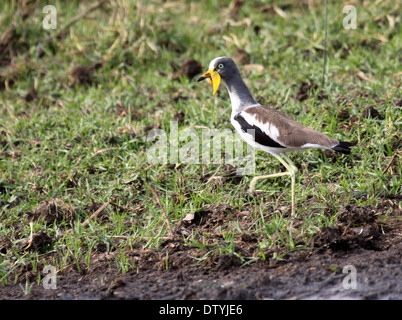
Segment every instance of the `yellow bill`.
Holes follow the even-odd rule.
[[[207,78],[209,78],[211,83],[213,87],[213,96],[217,91],[218,89],[220,84],[221,78],[219,73],[213,69],[212,70],[210,69],[205,73],[197,80],[198,82],[203,80]]]

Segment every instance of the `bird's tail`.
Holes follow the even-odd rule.
[[[346,154],[350,154],[351,151],[350,148],[351,147],[355,145],[355,143],[340,141],[339,140],[339,144],[333,147],[332,149],[338,152]]]

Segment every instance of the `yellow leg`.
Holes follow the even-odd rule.
[[[295,180],[296,174],[298,170],[294,163],[291,160],[286,154],[283,154],[283,156],[286,160],[291,169],[291,190],[292,212],[292,216],[294,215],[295,207]]]
[[[267,175],[259,176],[253,178],[250,183],[249,192],[253,192],[255,190],[255,186],[258,181],[263,179],[279,177],[287,175],[291,177],[291,200],[292,204],[291,211],[292,216],[294,215],[295,211],[295,181],[296,173],[298,170],[297,168],[291,160],[286,154],[282,154],[282,156],[274,156],[286,167],[287,171],[279,173]]]
[[[250,183],[249,190],[247,191],[251,192],[255,191],[255,186],[258,181],[261,180],[265,179],[278,177],[286,175],[291,175],[290,172],[283,172],[279,173],[267,175],[253,177],[253,178]]]

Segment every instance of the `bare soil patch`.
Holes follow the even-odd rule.
[[[208,251],[185,245],[182,239],[182,234],[198,229],[200,233],[206,235],[206,241],[213,243],[227,223],[234,218],[247,230],[247,224],[252,223],[248,209],[239,210],[223,204],[210,205],[195,213],[193,218],[176,227],[177,239],[165,241],[158,250],[143,249],[141,245],[135,246],[124,253],[136,263],[137,270],[122,274],[118,272],[115,262],[115,255],[119,254],[119,249],[112,251],[98,250],[93,254],[91,266],[88,270],[83,263],[79,272],[74,264],[62,271],[57,278],[57,290],[45,289],[35,282],[39,271],[33,272],[31,267],[27,264],[24,276],[19,277],[20,281],[15,284],[0,288],[0,299],[335,299],[402,299],[402,289],[401,253],[402,247],[402,222],[400,218],[400,197],[387,198],[379,207],[349,205],[339,209],[336,223],[331,227],[321,229],[311,240],[305,249],[288,252],[282,252],[281,259],[273,259],[274,250],[266,250],[266,259],[247,264],[237,256],[212,253],[205,255]],[[258,255],[258,235],[243,233],[236,241],[236,251],[244,256],[251,257]],[[357,273],[357,289],[346,289],[342,286],[347,273],[343,273],[343,268],[350,265],[355,266]],[[31,277],[33,285],[29,294],[25,295],[20,285],[25,283],[26,277]],[[394,207],[393,216],[377,218],[388,206]],[[2,239],[0,250],[7,250],[10,246],[6,239]]]

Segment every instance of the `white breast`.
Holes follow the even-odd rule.
[[[232,92],[231,92],[228,90],[231,102],[232,110],[233,110],[237,113],[240,109],[241,105],[241,101],[236,93]]]
[[[232,114],[231,119],[231,123],[239,134],[246,142],[247,143],[253,147],[261,150],[267,152],[276,156],[281,153],[295,150],[297,149],[291,148],[275,148],[262,145],[256,142],[253,135],[246,132],[243,132],[240,125],[234,118],[237,114]],[[252,125],[258,125],[259,122],[254,119],[255,123],[252,122],[251,119],[246,118],[245,113],[241,113],[245,120],[249,122]],[[273,135],[277,134],[278,135],[280,134],[276,132],[278,131],[276,127],[272,126],[270,131],[273,131]],[[249,116],[250,118],[254,118],[255,117]],[[267,132],[267,130],[263,131]]]

